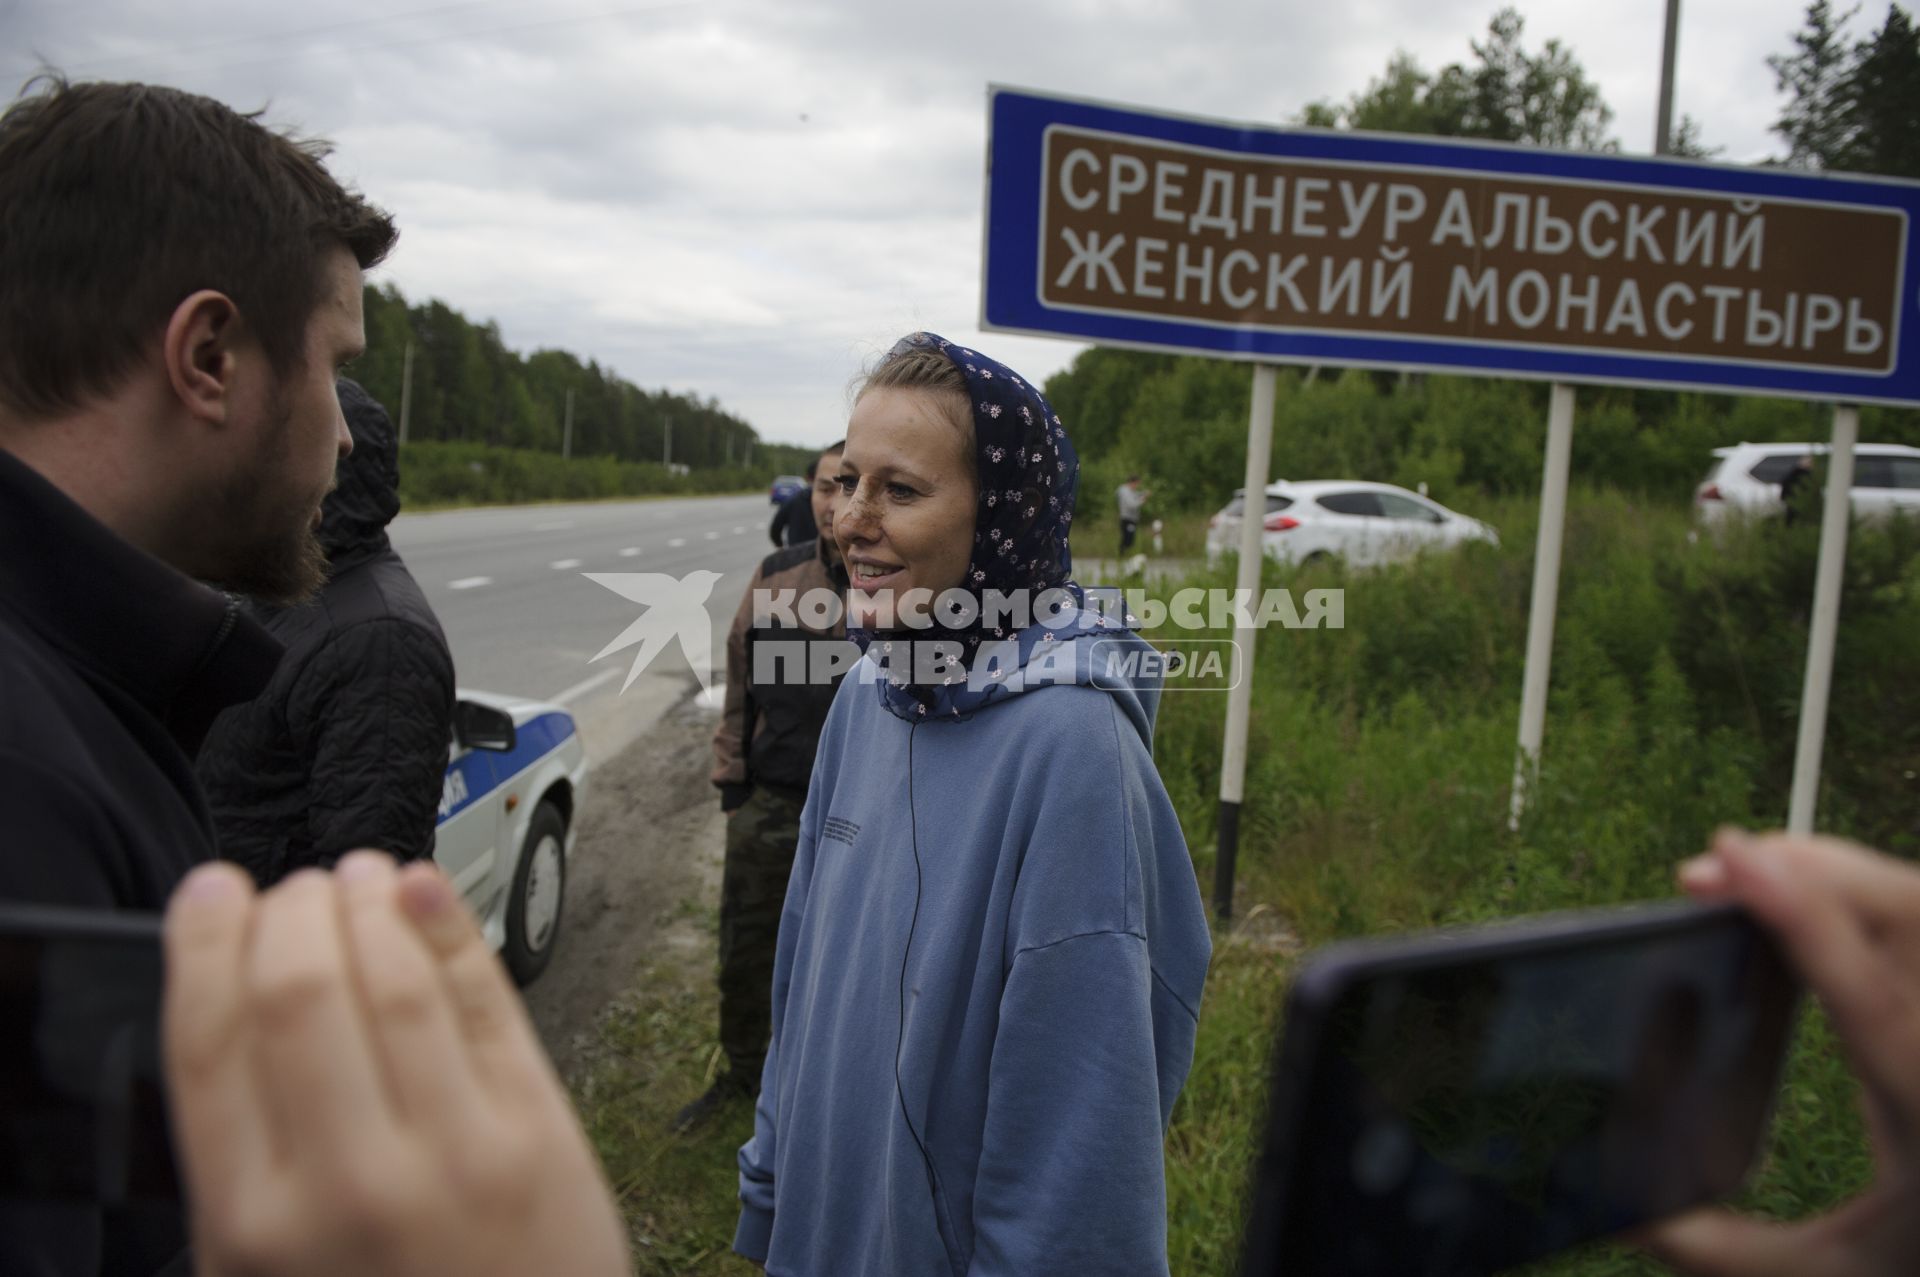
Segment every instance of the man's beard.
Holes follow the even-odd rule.
[[[221,541],[221,566],[210,582],[218,587],[274,606],[292,606],[311,600],[326,580],[329,559],[311,521],[318,502],[288,495],[273,481],[287,457],[291,409],[282,400],[268,405],[273,427],[262,433],[262,446],[252,465],[228,479],[208,500],[208,515]]]

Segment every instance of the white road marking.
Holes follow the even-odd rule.
[[[564,520],[562,521],[551,521],[533,524],[531,530],[537,532],[553,531],[569,529],[575,526],[574,520]]]
[[[747,530],[744,526],[735,526],[732,530],[733,535],[737,535],[744,534]]]
[[[705,540],[717,540],[720,534],[716,531],[711,531],[705,534]]]
[[[679,548],[685,546],[686,542],[684,538],[672,538],[667,543],[669,548]]]
[[[454,590],[465,590],[487,585],[491,583],[492,578],[485,576],[477,576],[456,580],[448,583],[448,588]]]
[[[579,567],[582,561],[576,558],[569,558],[551,562],[550,567],[555,570],[565,570]]]
[[[550,699],[555,704],[566,705],[584,696],[602,686],[622,676],[624,670],[618,666],[603,671],[566,689]]]
[[[627,547],[622,549],[618,552],[620,557],[637,557],[641,552],[640,547]]]

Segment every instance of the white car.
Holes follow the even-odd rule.
[[[1695,491],[1694,502],[1697,520],[1712,526],[1736,517],[1772,517],[1784,513],[1779,484],[1805,458],[1825,457],[1830,447],[1825,443],[1745,443],[1713,449],[1714,464]],[[1857,443],[1850,505],[1855,515],[1866,519],[1883,518],[1897,512],[1920,513],[1920,449],[1901,445]],[[1807,482],[1815,486],[1822,481],[1810,476]]]
[[[1498,544],[1497,532],[1489,525],[1453,511],[1425,497],[1394,485],[1356,480],[1280,481],[1268,485],[1265,495],[1263,547],[1267,556],[1298,563],[1339,555],[1355,568],[1402,560],[1428,548],[1450,548],[1471,540]],[[1210,519],[1206,547],[1209,565],[1239,548],[1245,492],[1237,492],[1232,502]]]
[[[578,810],[589,769],[573,716],[559,706],[463,689],[457,693],[454,731],[438,814],[435,858],[478,918],[484,934],[522,985],[537,977],[551,958],[562,918],[567,865],[575,843]]]

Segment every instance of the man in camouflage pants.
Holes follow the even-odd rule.
[[[791,626],[781,617],[755,617],[756,591],[792,591],[796,600],[811,590],[828,590],[844,596],[847,576],[830,534],[842,445],[836,443],[818,458],[811,497],[819,538],[777,551],[762,562],[751,579],[728,636],[725,710],[714,738],[715,767],[712,776],[728,818],[719,935],[720,1038],[728,1066],[705,1093],[678,1112],[673,1129],[682,1132],[707,1119],[732,1100],[757,1094],[771,1027],[771,990],[777,934],[817,744],[838,683],[755,682],[754,647],[765,642],[845,643],[844,621],[837,618],[829,631]]]

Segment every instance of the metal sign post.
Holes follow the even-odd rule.
[[[1526,801],[1526,795],[1537,768],[1543,737],[1564,528],[1575,395],[1572,387],[1557,382],[1552,386],[1533,579],[1515,773],[1510,796],[1509,828],[1517,831]]]
[[[1813,828],[1840,603],[1840,591],[1848,532],[1859,411],[1849,404],[1835,409],[1800,718],[1788,816],[1788,831],[1809,834]]]
[[[1243,798],[1247,740],[1250,721],[1255,630],[1241,627],[1236,633],[1238,677],[1230,688],[1223,754],[1214,892],[1214,912],[1223,923],[1231,916],[1233,887],[1236,869],[1240,807]],[[1243,597],[1257,600],[1264,557],[1265,492],[1268,481],[1277,377],[1273,366],[1259,363],[1254,368],[1243,503],[1242,507],[1237,587]]]

